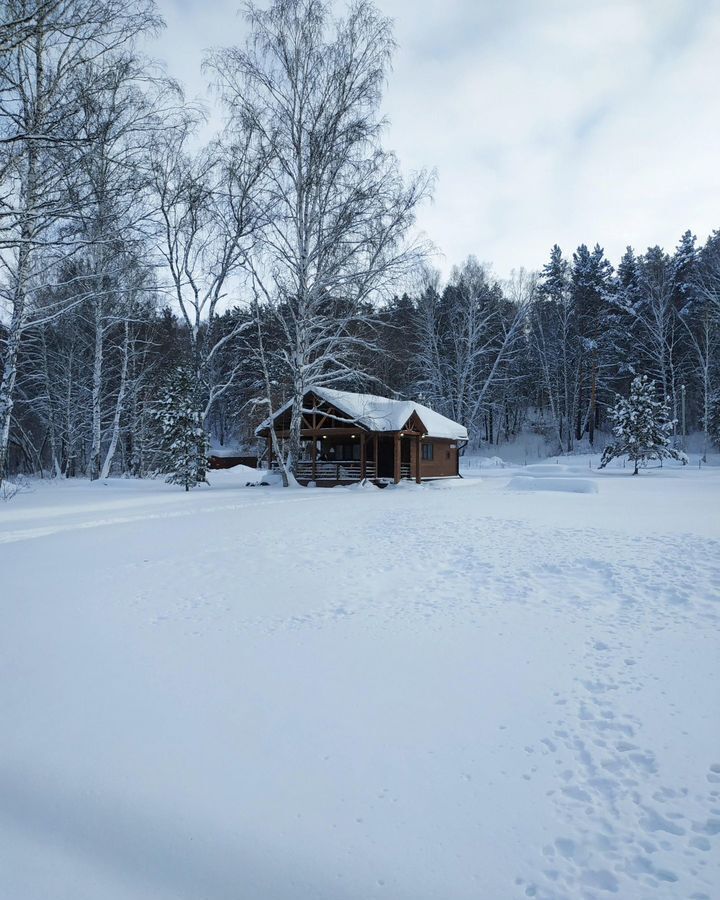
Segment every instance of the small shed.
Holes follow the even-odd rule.
[[[304,484],[313,482],[321,486],[348,484],[366,479],[380,483],[399,482],[403,479],[424,480],[459,476],[459,453],[469,438],[465,427],[419,403],[324,388],[313,388],[304,395],[301,431],[302,456],[297,465],[297,479]],[[289,437],[292,403],[288,402],[256,429],[256,435],[266,439],[265,465],[271,468],[276,465],[273,455],[270,425],[274,423],[276,435],[281,442]]]
[[[257,454],[248,452],[247,448],[242,445],[233,442],[229,444],[223,445],[213,442],[211,442],[208,458],[208,468],[214,470],[232,468],[236,466],[241,465],[252,468],[257,468]]]

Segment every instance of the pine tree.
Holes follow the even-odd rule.
[[[638,259],[632,247],[628,245],[618,265],[616,273],[616,290],[614,296],[616,304],[628,310],[633,310],[639,301],[641,291],[639,266]]]
[[[675,302],[677,309],[681,308],[691,299],[698,265],[700,252],[696,245],[696,238],[689,229],[683,234],[673,255],[671,265],[675,291]]]
[[[167,473],[166,483],[183,485],[186,491],[200,483],[206,482],[207,461],[209,448],[207,436],[202,426],[192,374],[184,367],[180,366],[171,372],[158,404],[155,416],[161,432],[163,468]]]
[[[551,250],[550,262],[542,267],[540,290],[542,296],[549,298],[559,303],[563,301],[570,284],[569,264],[563,257],[561,248],[556,243]]]
[[[563,257],[560,247],[556,243],[551,250],[550,261],[542,268],[538,293],[538,301],[534,305],[530,323],[533,352],[538,365],[557,439],[558,450],[572,451],[574,434],[573,424],[576,417],[579,389],[579,368],[578,357],[579,347],[577,314],[571,289],[569,264]]]
[[[627,456],[634,464],[633,475],[637,475],[639,463],[654,459],[672,458],[687,463],[687,458],[684,453],[670,446],[670,439],[673,429],[674,422],[670,420],[666,403],[657,399],[655,382],[647,380],[647,376],[638,376],[632,381],[629,399],[621,398],[611,412],[610,416],[613,423],[613,432],[617,440],[607,446],[603,452],[600,468],[604,468],[611,460],[621,456]]]
[[[579,335],[578,360],[579,393],[576,424],[576,439],[581,440],[583,432],[588,431],[590,443],[594,443],[594,432],[599,420],[598,390],[603,387],[605,369],[604,360],[608,345],[608,323],[607,319],[608,301],[613,289],[612,279],[613,271],[611,264],[604,256],[604,251],[597,243],[591,252],[583,243],[573,255],[573,263],[571,271],[571,290]]]

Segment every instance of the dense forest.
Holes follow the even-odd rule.
[[[432,173],[402,176],[397,158],[383,147],[382,93],[394,49],[391,24],[371,3],[358,0],[339,21],[320,0],[273,0],[268,10],[247,6],[250,36],[242,46],[209,52],[205,67],[225,117],[221,133],[201,147],[202,111],[185,101],[181,88],[137,49],[163,25],[149,0],[7,0],[0,29],[0,471],[97,478],[115,474],[146,475],[166,469],[176,438],[168,418],[211,443],[255,450],[254,427],[289,399],[299,422],[300,400],[309,387],[324,385],[419,400],[469,427],[471,449],[509,441],[525,429],[541,433],[556,452],[596,444],[610,409],[637,373],[651,377],[670,410],[679,444],[691,430],[705,433],[705,453],[720,431],[720,231],[701,243],[687,230],[674,248],[629,248],[620,260],[610,261],[600,246],[553,247],[540,273],[519,269],[505,282],[472,257],[455,267],[445,283],[433,268],[433,247],[414,230],[416,209],[433,193]],[[291,467],[299,454],[299,432],[285,449]]]

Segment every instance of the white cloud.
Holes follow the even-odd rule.
[[[391,120],[386,143],[398,152],[406,168],[436,167],[439,179],[434,203],[423,210],[418,223],[444,252],[446,268],[470,253],[493,262],[501,275],[518,266],[539,267],[556,241],[569,253],[581,242],[600,242],[615,261],[629,242],[641,249],[653,242],[672,247],[686,227],[703,237],[720,223],[718,208],[720,129],[720,6],[701,0],[619,0],[604,3],[570,0],[540,3],[536,0],[378,0],[382,10],[395,19],[399,47],[384,106]],[[203,6],[190,0],[160,0],[169,26],[158,47],[173,74],[188,83],[190,96],[203,93],[206,81],[199,71],[203,48],[240,41],[246,29],[233,1],[219,0]]]

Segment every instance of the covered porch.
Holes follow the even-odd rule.
[[[414,401],[402,401],[365,394],[357,394],[318,387],[303,396],[300,428],[301,452],[296,467],[296,477],[301,484],[323,486],[346,485],[368,480],[380,485],[410,479],[420,483],[423,479],[459,477],[459,449],[467,440],[467,432],[462,426]],[[288,402],[256,429],[256,435],[265,440],[264,464],[271,468],[278,468],[273,447],[273,431],[283,453],[290,435],[292,404]]]
[[[345,429],[303,429],[301,433],[302,441],[302,455],[297,464],[297,479],[304,484],[315,483],[319,485],[351,484],[367,479],[372,481],[397,483],[404,479],[413,479],[420,483],[420,461],[422,432],[409,430],[392,434],[369,433],[358,428],[352,431]],[[267,436],[266,455],[272,468],[277,468],[278,464],[274,457],[271,437]],[[288,436],[278,434],[282,441]]]

